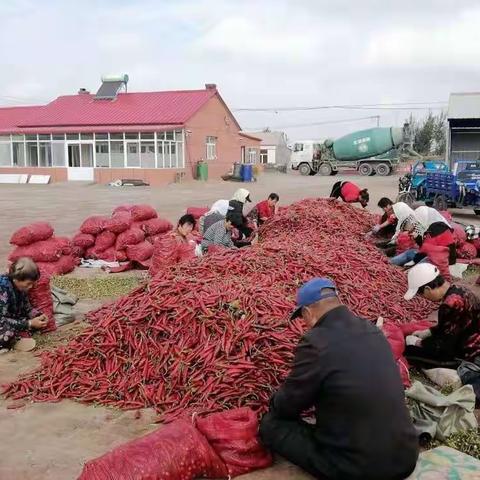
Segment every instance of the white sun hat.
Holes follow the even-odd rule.
[[[439,276],[440,273],[437,267],[429,263],[424,262],[417,265],[410,269],[408,273],[408,290],[404,296],[405,300],[411,300],[417,293],[419,288],[429,283]]]

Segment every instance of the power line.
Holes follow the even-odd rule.
[[[273,112],[308,111],[331,109],[354,109],[395,110],[421,110],[433,108],[442,108],[448,104],[446,101],[432,101],[430,102],[410,102],[388,103],[358,104],[320,105],[322,106],[310,106],[278,107],[240,108],[232,109],[236,112]]]
[[[297,124],[278,126],[273,126],[270,128],[274,129],[301,128],[306,127],[323,125],[330,124],[346,123],[351,122],[366,120],[373,120],[373,119],[377,120],[380,116],[368,116],[366,117],[361,117],[345,119],[334,120],[317,122],[313,122],[301,124]],[[265,126],[261,127],[255,128],[246,128],[246,130],[251,131],[255,131],[264,130]]]

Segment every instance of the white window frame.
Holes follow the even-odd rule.
[[[207,136],[205,146],[206,144],[206,160],[209,161],[216,160],[217,158],[217,144],[218,138],[214,136]]]
[[[251,164],[256,164],[257,154],[257,150],[254,148],[250,147],[249,149],[248,147],[248,163]]]

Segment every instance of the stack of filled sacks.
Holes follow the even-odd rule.
[[[99,216],[91,216],[84,221],[80,228],[80,232],[73,237],[73,245],[80,250],[81,256],[88,259],[97,259],[111,262],[115,261],[122,262],[135,262],[148,268],[153,252],[153,245],[158,238],[171,230],[173,226],[169,221],[159,218],[154,208],[148,205],[122,205],[115,209],[111,217]]]
[[[16,247],[9,256],[9,261],[13,262],[22,257],[29,257],[33,259],[39,268],[41,275],[39,280],[29,294],[32,306],[46,315],[50,321],[44,331],[51,331],[56,329],[53,313],[53,305],[50,286],[50,277],[54,275],[66,274],[74,270],[78,260],[75,256],[70,239],[63,237],[55,237],[53,228],[47,223],[38,222],[21,228],[12,235],[10,243]]]

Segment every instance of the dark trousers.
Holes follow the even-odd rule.
[[[322,457],[314,438],[314,431],[315,427],[301,420],[289,420],[278,418],[273,412],[268,412],[262,419],[260,426],[260,437],[263,443],[267,448],[283,457],[292,463],[298,466],[318,479],[328,480],[326,473],[329,470],[327,464],[326,459]]]
[[[341,195],[341,188],[344,182],[340,181],[338,181],[333,185],[332,190],[330,194],[330,198],[339,198]]]

